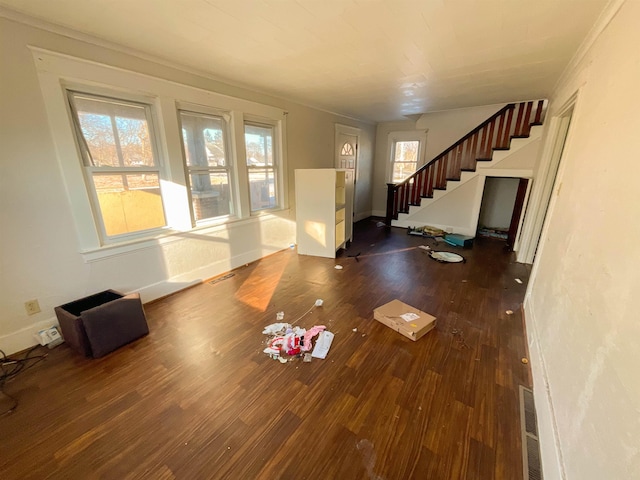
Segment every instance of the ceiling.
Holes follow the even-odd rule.
[[[0,0],[0,5],[16,11],[185,66],[194,68],[223,80],[327,110],[374,122],[394,120],[431,111],[545,97],[549,95],[553,86],[609,0],[188,0]]]

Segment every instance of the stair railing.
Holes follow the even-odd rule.
[[[462,171],[476,171],[476,161],[491,161],[493,150],[509,150],[511,138],[528,138],[532,125],[541,125],[546,108],[545,100],[539,100],[508,104],[504,107],[400,183],[387,183],[386,225],[390,228],[392,220],[397,219],[399,213],[408,213],[410,205],[419,206],[422,198],[432,198],[434,190],[446,190],[447,180],[460,180]]]

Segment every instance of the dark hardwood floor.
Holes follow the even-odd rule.
[[[0,417],[0,479],[342,479],[474,479],[522,479],[518,385],[531,386],[529,368],[520,360],[527,355],[520,308],[530,267],[515,263],[513,254],[504,252],[502,242],[478,239],[472,249],[441,248],[463,253],[466,264],[439,264],[417,246],[434,243],[394,228],[388,235],[370,219],[357,223],[354,244],[336,260],[298,255],[289,249],[234,271],[234,276],[213,285],[205,283],[145,306],[151,335],[98,360],[85,360],[63,345],[51,351],[49,357],[6,384],[5,391],[20,401],[17,409]],[[299,320],[302,327],[324,324],[336,335],[326,360],[282,364],[264,355],[263,327],[276,321],[276,313],[282,310],[290,323],[308,310],[319,297],[325,303]],[[415,343],[373,319],[373,308],[397,298],[437,317],[437,328]]]

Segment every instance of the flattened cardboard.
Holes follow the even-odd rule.
[[[385,325],[415,342],[436,326],[436,318],[396,299],[386,304],[374,309],[374,318]],[[419,316],[418,318],[410,321],[403,320],[402,315],[412,313]]]

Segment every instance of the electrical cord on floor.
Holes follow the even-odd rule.
[[[4,351],[0,350],[0,399],[2,395],[6,397],[14,404],[4,411],[0,412],[0,415],[13,411],[17,407],[18,403],[16,399],[5,392],[4,387],[6,383],[14,378],[19,374],[34,366],[48,356],[48,353],[35,356],[31,356],[34,351],[42,346],[37,345],[30,349],[29,349],[23,358],[15,358],[7,357]],[[29,362],[36,360],[30,364]]]

